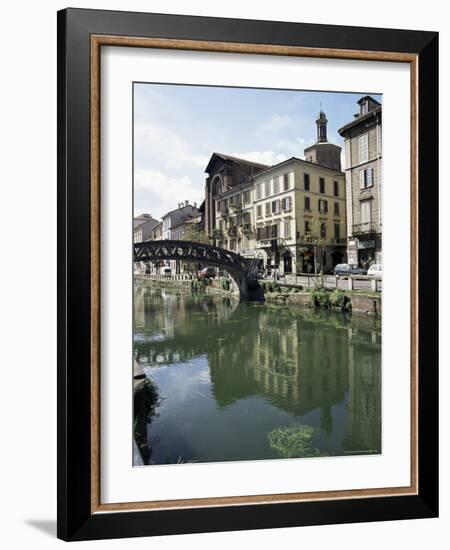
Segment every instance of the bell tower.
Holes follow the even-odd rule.
[[[322,143],[327,142],[327,123],[328,121],[325,114],[322,110],[322,106],[321,108],[318,119],[316,120],[317,130],[317,143]]]
[[[329,143],[327,137],[327,125],[328,121],[326,115],[322,109],[322,105],[320,105],[320,110],[317,120],[316,118],[317,134],[317,142],[304,150],[305,160],[308,162],[314,163],[333,170],[341,171],[341,161],[340,157],[341,153],[341,147],[332,143]]]

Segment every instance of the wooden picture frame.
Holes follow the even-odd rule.
[[[432,517],[438,515],[438,344],[437,235],[438,161],[438,34],[432,32],[350,27],[75,9],[58,12],[58,474],[58,538],[76,540],[249,529]],[[354,59],[408,63],[411,68],[411,358],[411,487],[231,497],[176,501],[153,501],[112,505],[100,503],[100,424],[99,417],[100,307],[100,48],[108,45],[147,48],[344,59]]]

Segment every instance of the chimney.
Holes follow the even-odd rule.
[[[185,205],[186,207],[189,203],[189,201],[187,200],[185,200]]]
[[[197,202],[194,202],[194,208],[197,208]]]

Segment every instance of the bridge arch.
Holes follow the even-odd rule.
[[[221,268],[227,271],[237,287],[241,297],[248,297],[249,291],[249,283],[253,283],[256,278],[257,261],[253,260],[249,260],[236,253],[216,246],[190,241],[168,240],[156,240],[154,241],[146,241],[134,244],[134,262],[147,261],[170,260],[178,260],[192,262],[201,262],[209,266],[213,266]]]

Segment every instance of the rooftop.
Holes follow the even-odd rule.
[[[215,158],[215,157],[219,157],[224,160],[228,160],[262,168],[266,168],[269,166],[267,165],[245,159],[228,155],[221,153],[213,152],[207,166],[206,165],[205,172],[207,173],[209,172],[210,166]]]
[[[260,172],[254,176],[254,178],[262,175],[273,169],[281,167],[283,165],[293,161],[299,162],[308,166],[316,166],[334,173],[342,175],[345,173],[343,171],[337,170],[315,163],[307,161],[294,156],[287,159]]]
[[[338,133],[342,136],[347,131],[370,119],[375,116],[382,111],[382,106],[378,105],[376,108],[371,110],[367,113],[359,116],[352,121],[342,127],[338,129]]]

